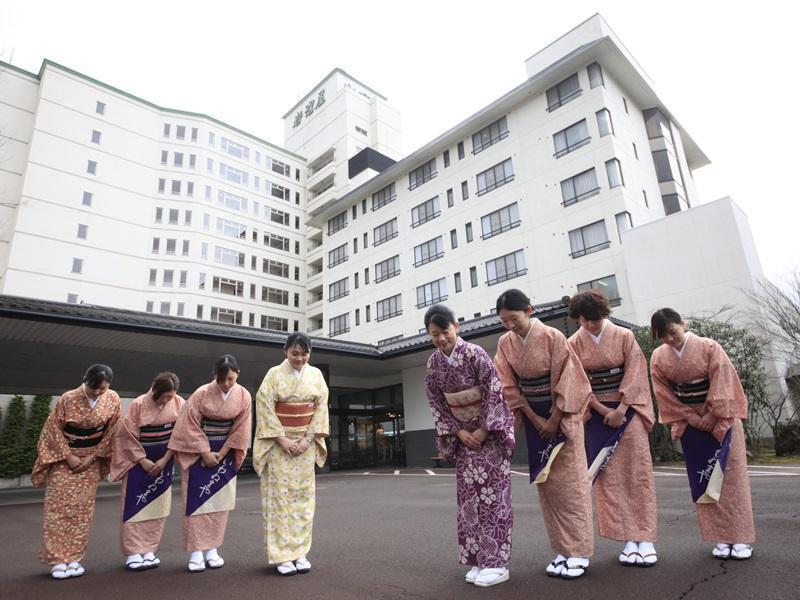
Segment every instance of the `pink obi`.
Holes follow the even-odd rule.
[[[483,395],[481,387],[475,386],[459,392],[449,393],[445,392],[444,395],[448,405],[453,415],[458,419],[465,422],[472,421],[481,414],[481,406],[483,399]]]

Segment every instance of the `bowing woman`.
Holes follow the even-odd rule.
[[[167,448],[175,452],[182,470],[181,485],[184,506],[183,539],[185,550],[190,552],[188,570],[193,573],[222,567],[225,561],[217,550],[223,543],[229,512],[235,507],[236,493],[236,477],[249,444],[251,425],[251,394],[237,382],[240,371],[236,358],[227,353],[216,360],[213,370],[213,381],[198,388],[186,402],[177,419]]]
[[[51,565],[51,577],[58,580],[84,575],[85,569],[82,563],[95,510],[97,485],[109,473],[114,431],[120,412],[120,397],[109,387],[113,379],[113,371],[107,365],[94,364],[87,370],[79,387],[63,394],[57,401],[46,421],[39,439],[36,459],[31,478],[34,486],[46,485],[44,508],[44,535],[39,557],[43,563]]]
[[[742,422],[748,415],[748,402],[737,373],[726,353],[716,341],[686,332],[686,326],[679,313],[669,307],[655,311],[651,319],[652,337],[663,342],[651,356],[651,372],[661,422],[670,425],[673,439],[680,439],[697,513],[702,539],[717,542],[711,553],[715,558],[746,560],[752,556],[755,533],[750,486],[747,472],[745,438]]]
[[[114,440],[114,449],[111,470],[111,481],[122,480],[120,541],[127,571],[138,571],[159,567],[160,559],[154,554],[158,548],[171,507],[173,462],[174,451],[167,448],[175,422],[185,401],[178,395],[179,379],[174,373],[166,372],[156,375],[149,391],[133,401],[119,422]]]
[[[587,408],[591,390],[587,377],[576,355],[561,332],[531,317],[532,309],[528,297],[520,290],[510,289],[497,299],[496,309],[502,324],[509,331],[498,340],[495,364],[502,383],[505,400],[525,429],[531,482],[537,483],[542,513],[555,557],[546,567],[547,576],[573,579],[582,576],[589,565],[594,543],[590,487],[584,441],[583,417]]]
[[[326,461],[327,451],[324,438],[329,435],[328,402],[328,389],[321,371],[308,363],[311,352],[311,340],[304,333],[290,334],[284,346],[285,361],[268,371],[257,393],[256,400],[257,427],[253,452],[255,469],[260,474],[266,557],[269,564],[274,564],[278,573],[284,576],[310,572],[311,564],[307,557],[311,547],[313,522],[315,507],[315,465],[322,467]]]

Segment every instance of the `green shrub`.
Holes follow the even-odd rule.
[[[15,395],[9,404],[5,424],[0,439],[0,478],[9,478],[16,477],[22,474],[25,461],[25,426],[27,418],[27,409],[24,399],[21,395]]]
[[[37,447],[40,435],[45,422],[49,416],[52,400],[51,396],[45,395],[37,395],[33,399],[25,432],[25,440],[24,461],[22,467],[22,473],[26,474],[31,472],[37,456]]]

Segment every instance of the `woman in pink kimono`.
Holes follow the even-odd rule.
[[[631,331],[610,322],[607,318],[611,313],[607,297],[598,290],[593,289],[573,295],[570,304],[570,317],[578,321],[582,327],[568,339],[587,374],[592,388],[589,419],[586,423],[587,452],[590,476],[594,482],[598,528],[601,536],[626,543],[618,559],[623,565],[652,566],[658,561],[654,545],[657,527],[655,486],[648,435],[654,424],[654,411],[648,378],[647,361]]]
[[[662,345],[655,350],[651,359],[651,372],[661,422],[670,425],[673,439],[680,439],[703,540],[718,542],[711,552],[714,557],[744,560],[752,556],[755,533],[750,486],[747,472],[745,438],[742,420],[748,417],[748,404],[739,378],[728,356],[716,341],[687,332],[685,323],[677,312],[669,308],[663,308],[652,315],[651,328],[653,337],[662,341]]]
[[[528,298],[521,290],[511,289],[497,299],[496,309],[502,324],[509,331],[499,339],[495,360],[495,364],[502,383],[504,396],[519,425],[525,427],[531,482],[537,483],[541,508],[552,548],[557,554],[545,569],[548,576],[570,579],[582,576],[589,565],[594,543],[590,487],[584,441],[583,419],[591,393],[591,387],[576,355],[561,332],[545,325],[537,319],[531,320],[532,308]]]
[[[184,505],[183,538],[185,549],[191,553],[187,569],[193,573],[223,567],[224,561],[217,551],[223,542],[229,511],[235,507],[236,493],[236,477],[249,445],[251,425],[251,394],[236,382],[240,371],[236,359],[227,353],[216,361],[213,373],[215,380],[198,388],[184,405],[175,424],[168,448],[175,452],[182,470],[181,487]]]
[[[459,325],[452,311],[442,305],[434,305],[425,313],[424,324],[436,350],[427,361],[425,385],[435,427],[437,449],[447,460],[456,461],[459,557],[461,563],[471,567],[465,578],[467,582],[483,588],[496,585],[510,579],[507,564],[510,558],[513,517],[511,503],[510,462],[514,447],[513,416],[503,400],[500,381],[489,357],[483,348],[458,338]]]
[[[138,571],[159,567],[161,561],[155,554],[160,542],[171,507],[173,462],[174,452],[167,448],[175,422],[184,403],[183,399],[177,395],[179,380],[175,373],[166,372],[156,375],[149,391],[132,402],[124,416],[119,421],[115,437],[110,477],[112,481],[122,480],[120,538],[122,551],[126,558],[125,565],[127,570]]]

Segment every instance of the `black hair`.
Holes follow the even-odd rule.
[[[570,300],[569,305],[569,316],[573,319],[578,320],[581,316],[590,321],[597,321],[609,316],[611,312],[608,299],[606,295],[601,291],[593,288],[586,291],[576,293]]]
[[[155,377],[151,385],[152,395],[154,400],[158,400],[164,393],[175,391],[177,392],[179,387],[179,379],[177,375],[171,372],[162,372]]]
[[[113,379],[113,370],[108,365],[102,364],[92,364],[87,370],[83,378],[83,383],[87,385],[91,389],[97,389],[105,382],[111,383]]]
[[[431,323],[442,329],[446,329],[452,324],[457,324],[456,318],[452,310],[442,304],[435,304],[427,310],[424,316],[424,323],[426,331]]]
[[[294,332],[289,335],[283,348],[286,351],[290,350],[293,346],[297,345],[301,347],[304,352],[310,353],[312,348],[312,343],[309,336],[300,332]]]
[[[215,378],[218,383],[222,382],[227,376],[230,370],[232,370],[239,374],[240,371],[238,363],[233,355],[225,354],[218,358],[215,363],[213,373],[214,371]]]
[[[501,309],[519,311],[527,311],[528,306],[531,306],[529,298],[520,289],[509,289],[501,294],[498,298],[496,304],[496,313],[499,314]]]
[[[670,322],[678,325],[682,324],[683,320],[680,314],[672,308],[663,308],[656,311],[651,318],[651,334],[654,340],[659,339],[665,335],[669,327]]]

